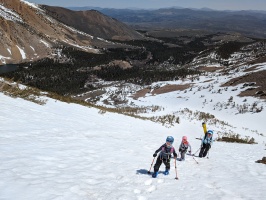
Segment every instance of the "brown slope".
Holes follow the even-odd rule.
[[[49,15],[66,24],[91,35],[102,38],[107,39],[128,40],[137,39],[141,39],[144,37],[137,32],[126,25],[95,10],[81,11],[74,11],[60,7],[53,7],[44,5],[46,6],[43,6]]]
[[[52,57],[52,55],[54,48],[60,45],[64,45],[77,46],[86,51],[97,52],[97,50],[89,48],[92,44],[92,38],[87,34],[76,31],[72,28],[68,27],[47,15],[44,10],[34,6],[33,7],[18,0],[0,0],[0,64],[17,63],[32,60],[36,60],[45,57]],[[16,15],[16,19],[12,18]]]

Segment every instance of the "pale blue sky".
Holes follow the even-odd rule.
[[[132,8],[130,7],[137,8],[162,8],[167,7],[178,6],[188,8],[201,8],[205,7],[218,10],[266,10],[266,0],[26,0],[32,3],[51,5],[53,6],[70,7],[70,6],[74,7],[91,6],[109,8]]]

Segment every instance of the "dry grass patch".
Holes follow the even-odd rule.
[[[152,91],[152,95],[167,93],[175,91],[180,91],[185,90],[191,87],[191,84],[188,84],[184,85],[167,85],[157,89],[155,89]]]
[[[243,76],[232,79],[226,83],[220,86],[224,87],[231,86],[235,86],[242,83],[249,83],[253,82],[256,83],[253,88],[248,88],[244,91],[239,94],[240,97],[249,96],[258,97],[262,99],[266,99],[266,76],[266,70],[261,71],[255,72],[254,72]]]
[[[218,70],[225,68],[223,67],[214,67],[208,66],[210,67],[205,66],[201,66],[197,68],[199,69],[197,70],[209,72],[214,72]]]
[[[252,65],[260,63],[266,62],[266,56],[262,57],[256,59],[252,61],[250,61],[246,64]]]
[[[249,139],[245,139],[237,137],[233,137],[235,136],[231,137],[222,137],[217,139],[217,141],[221,141],[233,143],[237,143],[252,144],[256,144],[254,138]]]
[[[256,70],[259,66],[254,66],[249,68],[245,70],[243,71],[245,72],[252,72]]]
[[[150,92],[150,89],[146,88],[141,90],[140,90],[135,93],[132,97],[133,97],[133,99],[137,100],[139,98],[143,97],[148,93]]]
[[[11,84],[11,83],[6,81],[4,82],[1,81],[0,84],[0,92],[3,92],[4,94],[14,98],[20,98],[36,103],[40,105],[44,105],[46,102],[46,100],[40,98],[44,95],[41,94],[41,91],[35,88],[28,87],[22,88],[17,84]]]
[[[266,164],[266,157],[264,157],[260,160],[256,161],[256,163],[259,163]]]

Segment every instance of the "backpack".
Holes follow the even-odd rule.
[[[204,137],[203,144],[204,142],[206,140],[206,145],[207,144],[210,144],[212,141],[212,135],[209,139],[210,142],[208,142],[208,139],[207,141],[206,138],[207,140],[207,132]]]
[[[181,142],[179,149],[180,150],[184,151],[188,149],[189,145],[190,145],[188,141],[187,144],[187,146],[185,143]]]
[[[162,148],[160,155],[161,159],[164,158],[169,158],[167,159],[171,158],[171,155],[174,151],[174,147],[172,146],[169,152],[166,152],[166,147],[165,144]]]

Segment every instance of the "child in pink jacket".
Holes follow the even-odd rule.
[[[185,155],[189,147],[189,152],[191,155],[191,146],[188,141],[186,136],[183,136],[182,139],[182,141],[179,147],[179,151],[181,156],[179,160],[182,161],[186,160],[185,159]]]

